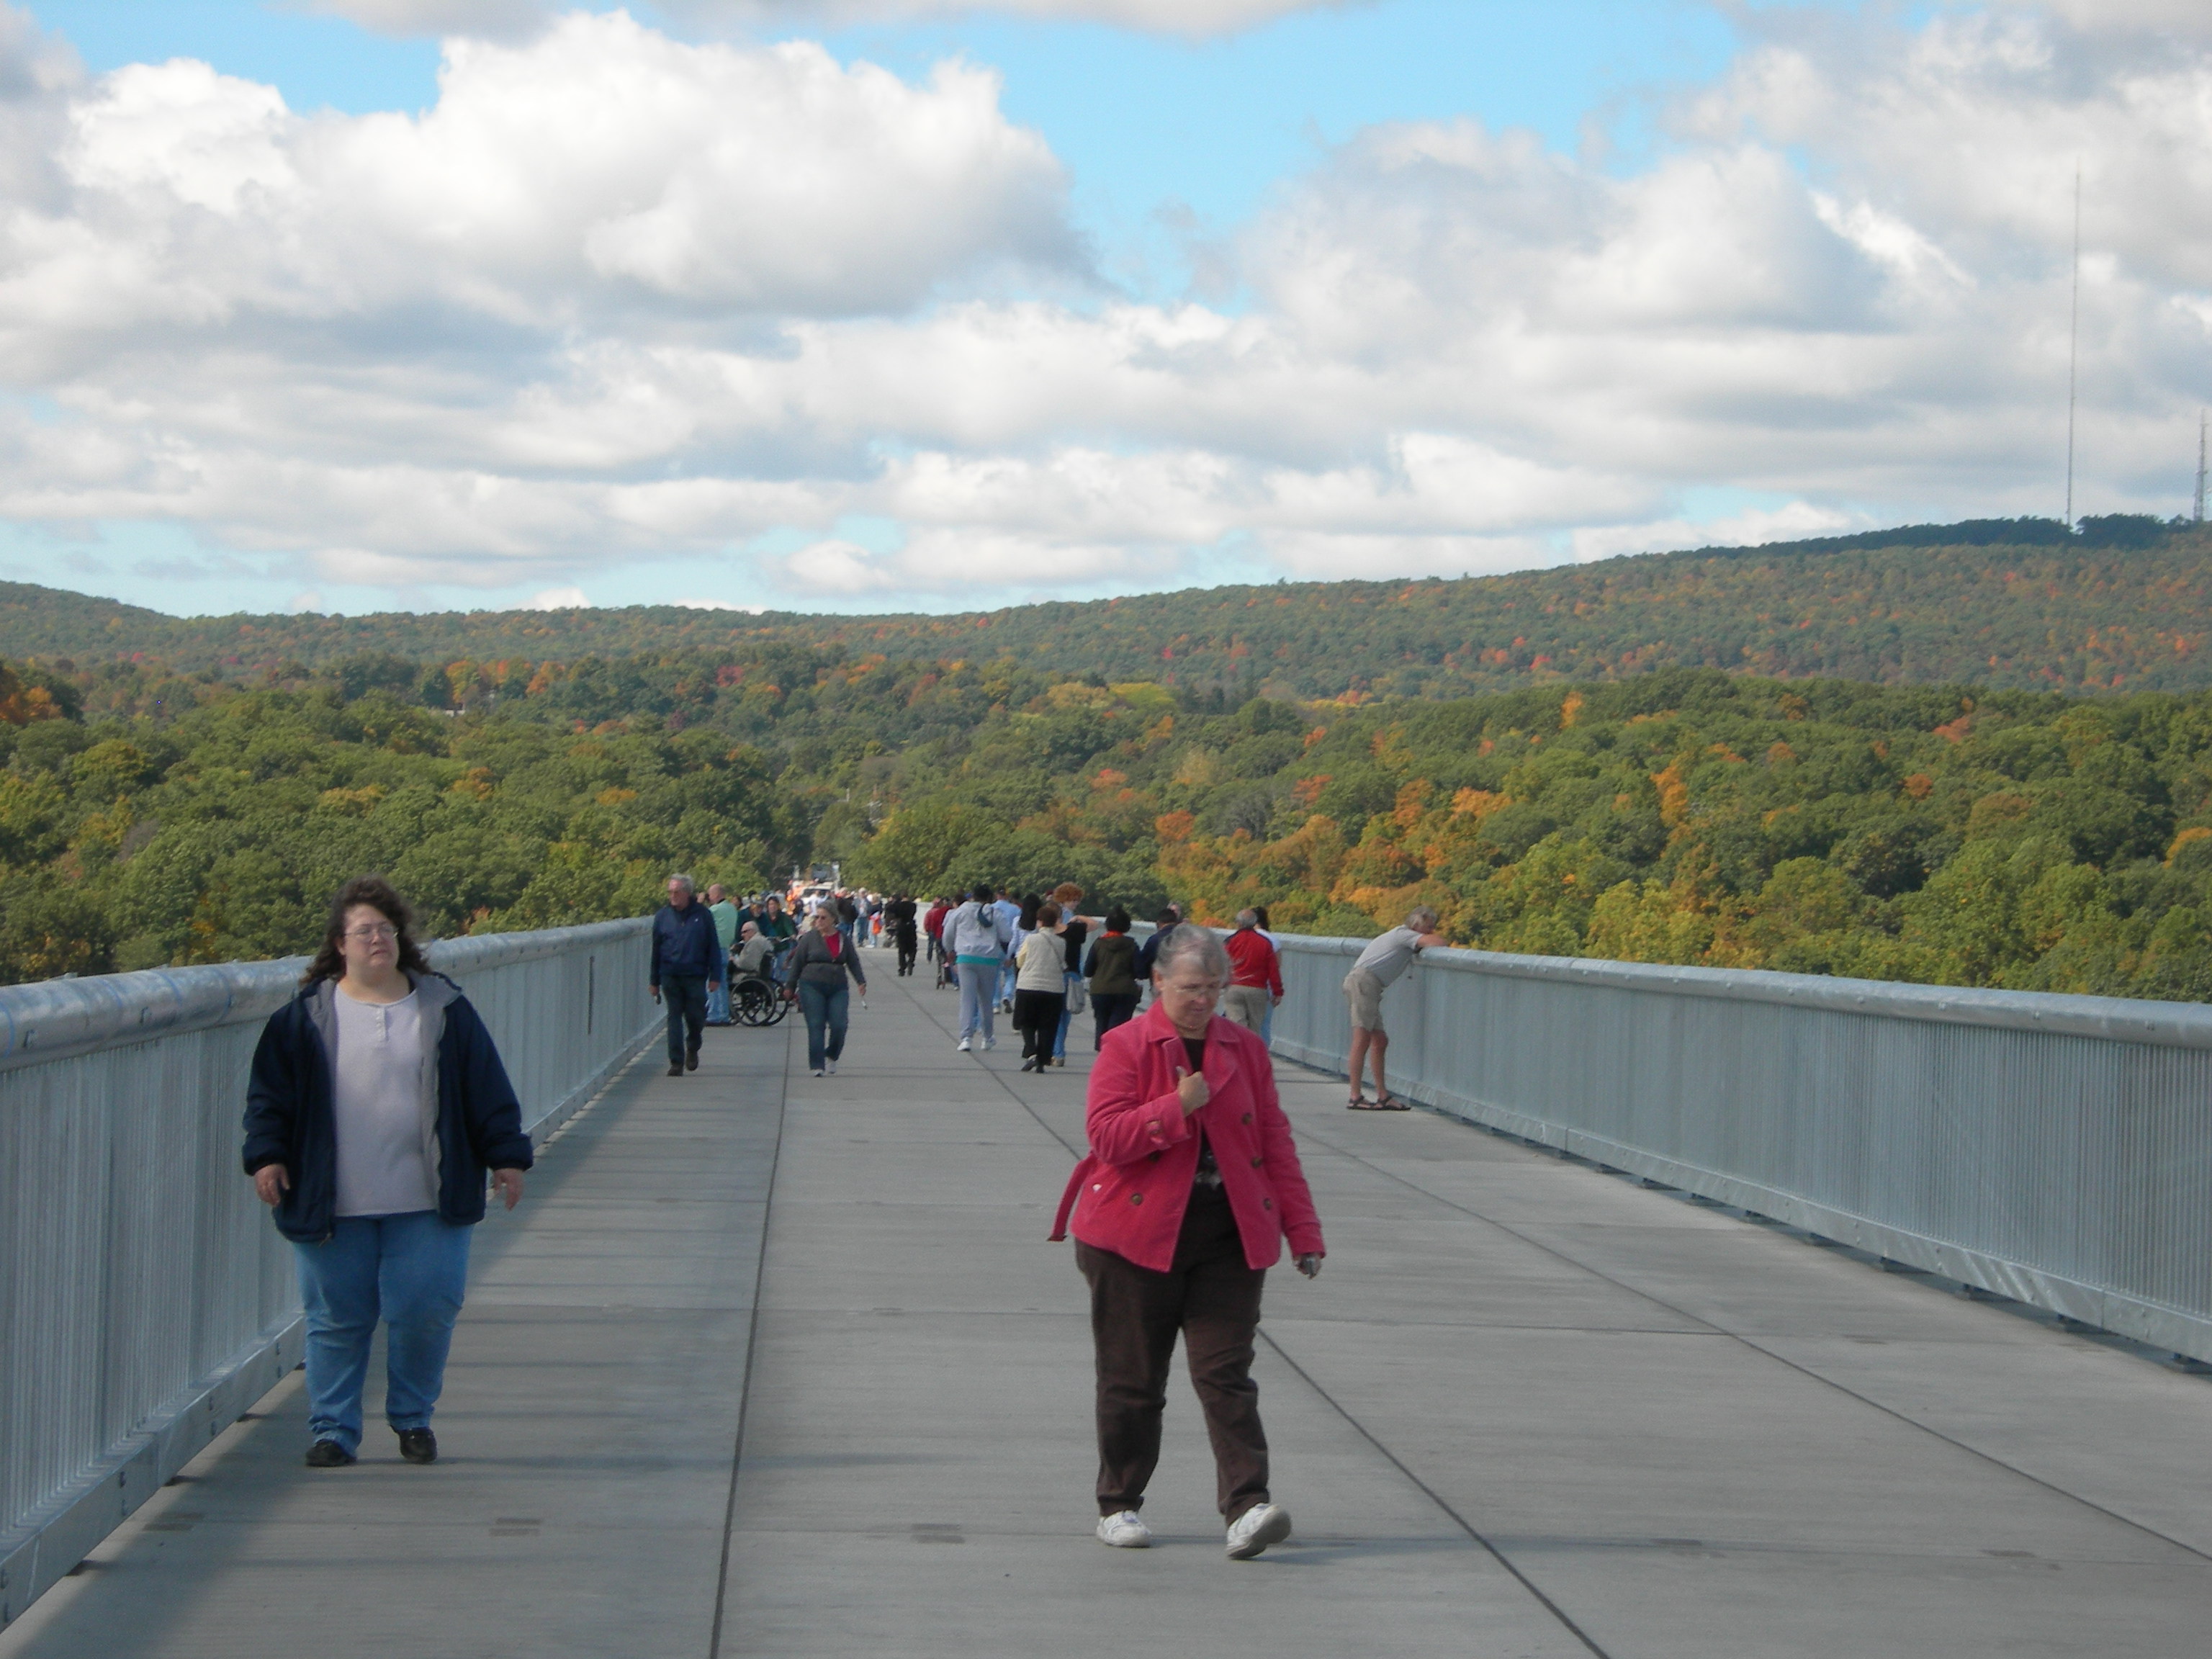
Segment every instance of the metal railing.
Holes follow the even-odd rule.
[[[2212,1009],[2196,1005],[1925,987],[1776,974],[1433,950],[1384,995],[1392,1090],[1455,1115],[2197,1359],[2212,1359]],[[1285,1058],[1343,1074],[1350,1033],[1341,980],[1365,941],[1282,936],[1285,998],[1273,1021],[1273,1048]]]
[[[0,989],[0,1627],[7,1624],[298,1362],[302,1340],[292,1255],[239,1168],[247,1070],[265,1018],[296,991],[304,958],[51,981]],[[488,1024],[537,1138],[549,1133],[595,1093],[652,1032],[647,982],[650,923],[641,920],[434,943],[430,961],[459,982]]]

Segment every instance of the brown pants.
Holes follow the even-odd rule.
[[[1077,1261],[1089,1284],[1097,1365],[1097,1424],[1101,1460],[1097,1492],[1102,1516],[1139,1508],[1159,1455],[1167,1381],[1177,1332],[1182,1333],[1189,1372],[1201,1406],[1217,1464],[1218,1507],[1230,1523],[1268,1497],[1268,1449],[1257,1409],[1257,1387],[1249,1376],[1266,1271],[1248,1267],[1229,1201],[1218,1188],[1194,1187],[1170,1270],[1156,1273],[1078,1240]]]

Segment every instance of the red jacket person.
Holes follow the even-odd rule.
[[[1089,1285],[1097,1364],[1098,1538],[1118,1547],[1145,1547],[1152,1535],[1137,1512],[1158,1458],[1169,1364],[1179,1331],[1217,1455],[1218,1498],[1231,1558],[1248,1559],[1289,1535],[1290,1516],[1268,1493],[1268,1453],[1249,1373],[1266,1270],[1280,1258],[1285,1238],[1308,1278],[1318,1272],[1325,1244],[1264,1046],[1254,1033],[1212,1012],[1231,975],[1226,952],[1209,929],[1177,927],[1154,964],[1155,1003],[1145,1016],[1108,1033],[1089,1081],[1087,1128],[1092,1151],[1078,1165],[1063,1198],[1052,1237],[1075,1236],[1078,1262]]]

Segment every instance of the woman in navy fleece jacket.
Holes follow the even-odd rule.
[[[379,1318],[387,1326],[387,1419],[409,1462],[434,1462],[437,1444],[429,1427],[465,1285],[470,1227],[484,1217],[487,1170],[512,1209],[533,1159],[517,1100],[487,1030],[457,985],[430,969],[413,937],[410,907],[381,877],[350,880],[333,898],[325,940],[295,998],[270,1018],[254,1057],[245,1121],[243,1166],[295,1250],[306,1319],[311,1468],[339,1468],[356,1461],[362,1425],[362,1391]]]

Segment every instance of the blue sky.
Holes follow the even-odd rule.
[[[2055,186],[2082,155],[2105,215],[2084,263],[2082,510],[2172,510],[2185,493],[2212,355],[2212,256],[2203,228],[2157,208],[2212,164],[2212,32],[2165,0],[1961,0],[1923,8],[1500,0],[1188,0],[1176,17],[1275,10],[1273,20],[1199,40],[1094,21],[1143,15],[1157,0],[1016,0],[933,21],[933,0],[685,0],[514,27],[538,0],[0,0],[0,59],[26,12],[82,62],[38,76],[46,118],[17,123],[0,177],[55,181],[0,231],[0,577],[61,582],[179,611],[687,600],[835,610],[937,609],[1275,576],[1448,574],[1932,518],[2055,510],[2063,418],[2064,227]],[[462,29],[460,81],[440,92],[446,43],[388,25],[434,9]],[[750,8],[771,23],[708,33],[698,20]],[[904,19],[805,29],[807,15]]]

